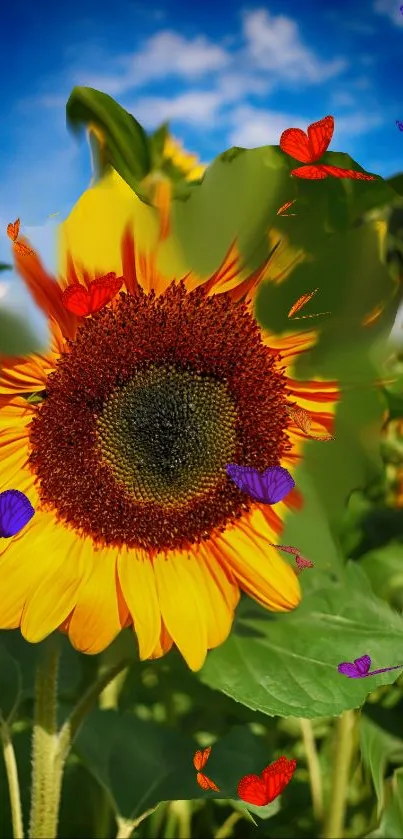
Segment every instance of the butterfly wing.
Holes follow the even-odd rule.
[[[78,316],[84,317],[89,315],[91,312],[90,304],[91,300],[88,290],[80,284],[69,285],[63,292],[62,297],[62,303],[67,310]]]
[[[295,482],[289,472],[283,467],[276,466],[267,468],[262,475],[264,486],[264,497],[262,500],[266,503],[271,504],[275,504],[284,499],[295,486]]]
[[[262,476],[254,467],[245,467],[235,464],[228,464],[226,468],[227,473],[241,491],[249,495],[255,500],[264,501],[264,486],[262,482]]]
[[[326,151],[331,141],[334,131],[334,118],[329,115],[322,119],[309,125],[307,130],[311,155],[310,162],[313,162],[319,159]]]
[[[302,166],[298,168],[291,171],[291,174],[300,178],[318,180],[328,178],[328,174],[322,165],[311,165],[309,166]]]
[[[295,548],[291,546],[279,545],[272,543],[267,543],[270,545],[277,548],[294,555],[297,556],[299,555],[299,549]]]
[[[26,526],[33,516],[35,511],[25,494],[17,490],[10,489],[0,493],[0,537],[9,538],[15,535]]]
[[[297,764],[296,760],[289,760],[283,756],[265,769],[261,774],[261,777],[265,783],[267,804],[272,802],[283,790],[293,777]]]
[[[278,215],[282,215],[287,210],[294,204],[296,199],[295,199],[285,203],[285,204],[280,207],[276,214]]]
[[[18,217],[14,223],[9,223],[7,226],[7,234],[10,239],[14,242],[15,242],[19,234],[20,226],[20,220]]]
[[[321,169],[329,175],[338,178],[347,178],[357,180],[364,180],[368,181],[373,180],[377,180],[375,176],[353,170],[338,167],[329,165],[321,164]],[[296,174],[296,170],[291,174]]]
[[[315,290],[309,293],[303,295],[298,298],[291,308],[288,313],[288,318],[292,318],[294,314],[295,314],[299,311],[311,300],[314,295],[319,289],[315,289]]]
[[[193,762],[194,766],[197,770],[201,770],[206,764],[210,754],[212,746],[211,746],[201,750],[197,750],[193,758]]]
[[[358,672],[362,675],[366,675],[369,671],[371,667],[371,659],[369,655],[364,655],[354,660],[354,664]]]
[[[212,780],[202,773],[198,772],[196,776],[196,780],[199,785],[204,791],[209,789],[218,793],[220,790],[216,784]]]
[[[285,129],[280,138],[280,147],[282,151],[297,160],[303,163],[308,163],[313,162],[308,135],[303,130],[296,128]]]
[[[399,130],[403,132],[403,122],[396,120],[396,124]]]
[[[307,434],[310,430],[312,424],[312,420],[306,410],[297,406],[287,406],[287,412],[292,420],[303,432]]]
[[[337,668],[338,672],[350,678],[359,678],[364,674],[360,674],[354,664],[350,662],[344,662],[339,664]]]
[[[300,571],[304,570],[306,568],[310,568],[314,567],[314,564],[309,560],[300,555],[296,556],[296,562],[297,566]]]
[[[264,806],[268,803],[265,782],[257,775],[250,774],[242,777],[237,786],[237,794],[239,798],[247,803],[257,806]]]
[[[13,247],[15,251],[15,252],[23,256],[31,255],[34,254],[34,251],[22,242],[16,241],[13,243]]]
[[[113,273],[108,274],[91,281],[89,288],[90,302],[90,314],[94,314],[101,309],[114,298],[121,288],[123,283],[123,277],[118,277]]]

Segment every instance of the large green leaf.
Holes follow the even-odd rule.
[[[370,834],[371,839],[401,839],[403,832],[403,769],[399,768],[394,774],[391,787],[391,795],[381,819],[380,825],[378,829]]]
[[[210,797],[223,798],[236,798],[237,783],[244,774],[259,773],[273,758],[268,755],[262,740],[254,735],[245,727],[237,727],[214,745],[204,772],[220,786],[220,793],[204,792],[196,782],[196,771],[193,765],[193,755],[198,747],[192,739],[178,731],[150,722],[138,719],[134,714],[95,710],[85,721],[76,741],[76,751],[100,783],[109,791],[116,812],[125,818],[133,819],[161,801],[194,799]]]
[[[359,723],[359,739],[362,758],[364,764],[371,774],[377,798],[378,806],[378,816],[384,805],[384,775],[389,759],[403,761],[403,740],[394,737],[387,733],[381,728],[362,714]]]
[[[356,708],[363,704],[368,693],[380,684],[390,684],[397,679],[397,671],[361,680],[351,680],[338,673],[337,666],[341,661],[351,661],[365,653],[371,655],[375,667],[401,662],[403,619],[375,596],[363,572],[352,563],[348,563],[343,582],[332,583],[328,578],[323,587],[306,596],[296,611],[283,615],[271,615],[251,603],[240,614],[230,638],[219,648],[211,652],[199,677],[212,688],[223,691],[235,700],[269,715],[313,717],[339,714],[348,709]]]
[[[76,133],[94,124],[102,135],[103,141],[102,145],[98,145],[98,163],[102,174],[108,165],[112,166],[133,190],[144,200],[148,200],[145,190],[141,188],[140,182],[150,172],[151,162],[149,143],[146,133],[137,120],[108,95],[94,89],[85,87],[75,87],[68,100],[66,108],[67,122],[70,128]]]

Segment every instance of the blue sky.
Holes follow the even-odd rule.
[[[249,147],[278,143],[281,132],[289,126],[305,126],[329,113],[335,117],[336,129],[330,149],[347,152],[366,169],[386,177],[403,170],[403,134],[397,129],[395,120],[403,120],[403,17],[398,0],[276,0],[251,4],[230,0],[185,3],[174,0],[140,3],[127,0],[57,0],[41,0],[38,4],[21,0],[16,14],[8,3],[2,13],[1,78],[10,80],[2,90],[2,130],[0,140],[0,261],[9,259],[10,249],[5,233],[6,223],[20,216],[23,229],[50,261],[49,240],[56,221],[65,216],[91,179],[90,158],[86,143],[70,135],[65,124],[65,103],[74,84],[89,85],[111,94],[149,130],[170,118],[172,132],[205,162],[233,144]],[[22,299],[17,279],[13,278],[13,293]],[[49,214],[60,212],[56,220],[48,220]]]

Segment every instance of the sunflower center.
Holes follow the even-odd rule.
[[[174,283],[159,296],[139,290],[136,295],[121,293],[114,306],[104,309],[82,323],[46,383],[46,398],[38,405],[30,429],[30,465],[35,474],[42,505],[64,523],[99,546],[142,548],[150,552],[186,549],[223,531],[248,511],[251,501],[227,476],[225,466],[229,461],[261,469],[279,464],[290,445],[287,437],[286,382],[279,356],[261,342],[260,329],[246,305],[234,302],[227,293],[208,296],[202,286],[189,293],[182,282]]]
[[[139,372],[127,385],[114,391],[106,400],[97,423],[100,452],[119,482],[127,488],[134,501],[146,503],[162,503],[167,506],[177,506],[215,488],[227,463],[234,457],[236,449],[236,409],[224,385],[210,378],[169,367],[158,368],[152,366],[143,372]]]

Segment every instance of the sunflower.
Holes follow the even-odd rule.
[[[207,652],[228,638],[241,589],[269,610],[282,612],[294,609],[301,599],[297,575],[270,543],[277,542],[286,509],[303,503],[296,488],[274,508],[251,501],[226,475],[226,463],[233,462],[261,469],[280,464],[292,472],[301,456],[303,433],[290,422],[288,400],[309,410],[314,426],[331,431],[337,390],[336,382],[299,382],[288,375],[295,358],[315,342],[315,332],[279,338],[264,331],[254,318],[254,302],[259,283],[270,275],[270,261],[247,277],[235,244],[212,277],[205,279],[181,271],[181,260],[171,239],[162,240],[157,212],[141,202],[115,172],[84,194],[61,229],[60,280],[47,274],[37,254],[16,257],[16,266],[35,300],[48,317],[53,341],[47,354],[1,359],[0,400],[1,489],[14,488],[25,493],[37,512],[25,529],[2,546],[0,627],[20,628],[27,641],[38,642],[57,628],[67,633],[75,649],[94,654],[106,648],[123,627],[134,627],[141,659],[161,657],[175,644],[193,671],[202,667]],[[86,320],[69,313],[62,303],[62,290],[75,281],[84,283],[111,272],[124,277],[123,290],[108,306]]]

